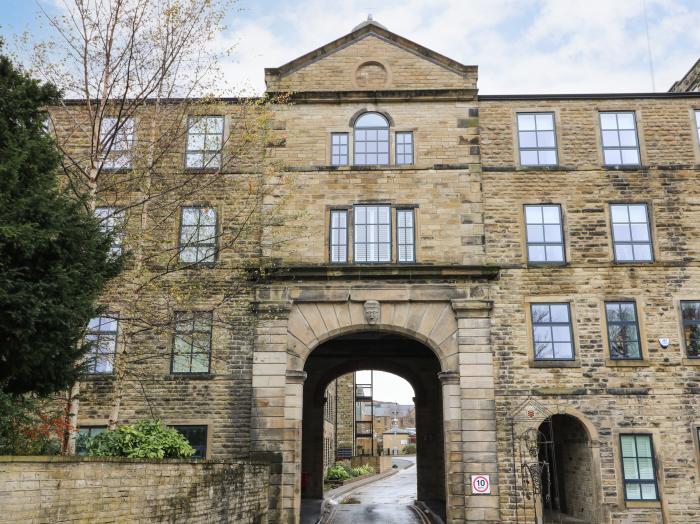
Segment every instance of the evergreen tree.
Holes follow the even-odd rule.
[[[60,157],[51,137],[45,130],[46,108],[59,103],[61,94],[55,86],[38,82],[14,65],[9,58],[0,53],[0,385],[6,392],[46,394],[68,388],[82,373],[81,360],[87,348],[81,345],[84,329],[90,318],[98,314],[96,301],[107,281],[119,272],[121,261],[108,256],[111,239],[100,232],[99,225],[85,204],[61,189],[57,176]]]

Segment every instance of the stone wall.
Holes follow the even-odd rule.
[[[207,461],[173,460],[153,461],[121,459],[50,457],[0,457],[0,523],[29,522],[89,522],[93,523],[120,522],[184,522],[195,523],[228,522],[259,524],[267,521],[270,467],[268,463],[245,460]]]

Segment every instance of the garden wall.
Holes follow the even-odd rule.
[[[160,461],[71,457],[0,457],[0,523],[19,522],[173,522],[206,523],[212,522],[267,523],[270,464],[263,461],[239,460],[164,460]]]

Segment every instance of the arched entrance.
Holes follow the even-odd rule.
[[[442,385],[438,377],[441,370],[440,362],[433,351],[422,343],[405,335],[379,330],[366,329],[361,331],[340,335],[321,344],[312,351],[305,363],[306,378],[303,389],[302,450],[302,498],[319,499],[323,497],[323,421],[324,393],[329,383],[344,374],[365,369],[372,369],[393,373],[407,380],[415,391],[417,446],[417,499],[425,503],[436,513],[445,518],[445,459],[444,450]]]

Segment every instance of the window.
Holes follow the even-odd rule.
[[[411,262],[415,262],[415,244],[414,213],[413,209],[397,209],[397,260],[404,263]]]
[[[695,113],[695,119],[697,134],[698,140],[699,145],[700,143],[700,110],[696,110]]]
[[[109,253],[112,256],[118,256],[122,254],[122,246],[124,235],[124,222],[125,212],[114,207],[97,207],[95,210],[95,216],[100,220],[100,229],[104,235],[112,235],[112,244]]]
[[[565,303],[559,303],[547,304],[531,304],[534,351],[535,360],[572,360],[574,356],[574,350],[569,305]]]
[[[348,165],[348,133],[331,133],[331,165]]]
[[[354,262],[391,262],[391,206],[378,206],[360,205],[354,207]]]
[[[640,336],[636,310],[636,306],[634,302],[605,302],[606,319],[611,359],[615,360],[630,359],[641,359]]]
[[[223,146],[224,126],[224,116],[197,116],[188,118],[188,131],[186,157],[186,167],[196,169],[215,169],[221,167],[221,151]]]
[[[651,238],[646,204],[613,204],[611,208],[612,229],[615,259],[617,262],[653,261]]]
[[[604,161],[604,165],[640,165],[640,156],[634,112],[601,112],[600,116]]]
[[[557,165],[557,154],[555,130],[553,113],[518,113],[517,115],[520,161],[521,165],[527,166],[546,165]]]
[[[180,244],[180,261],[186,263],[211,263],[215,261],[217,245],[216,224],[216,212],[214,208],[208,207],[183,207],[181,215]]]
[[[348,260],[348,210],[331,210],[330,233],[330,261],[333,263],[346,263]]]
[[[188,441],[190,445],[194,448],[195,452],[192,458],[206,458],[207,444],[207,425],[173,425],[172,427],[182,434]]]
[[[528,261],[532,263],[565,263],[561,209],[559,205],[525,205],[525,212]]]
[[[112,170],[127,169],[131,168],[132,164],[131,152],[134,140],[134,122],[132,118],[119,119],[116,117],[106,117],[102,119],[100,126],[100,148],[104,153],[103,168]]]
[[[401,165],[408,165],[413,164],[413,132],[397,132],[395,135],[396,145],[396,149],[395,153],[396,157],[396,164]]]
[[[389,124],[385,117],[378,113],[370,112],[362,115],[356,120],[354,128],[354,164],[359,165],[387,165],[389,162]]]
[[[85,340],[88,345],[88,352],[86,360],[88,373],[97,374],[107,374],[112,373],[114,360],[116,352],[118,321],[116,318],[108,316],[100,316],[90,320],[88,326]]]
[[[107,430],[107,426],[104,425],[100,426],[80,426],[77,428],[76,449],[76,455],[84,455],[87,451],[85,445],[86,439],[94,437],[99,434]]]
[[[644,501],[649,500],[654,501],[659,499],[656,480],[656,467],[653,452],[653,448],[651,435],[645,434],[621,434],[620,439],[621,452],[625,490],[625,500],[632,501]]]
[[[683,330],[685,342],[686,354],[688,358],[700,358],[700,301],[681,301],[681,306]]]
[[[212,327],[212,312],[176,312],[175,329],[172,363],[172,373],[208,373],[210,369],[211,339]]]

